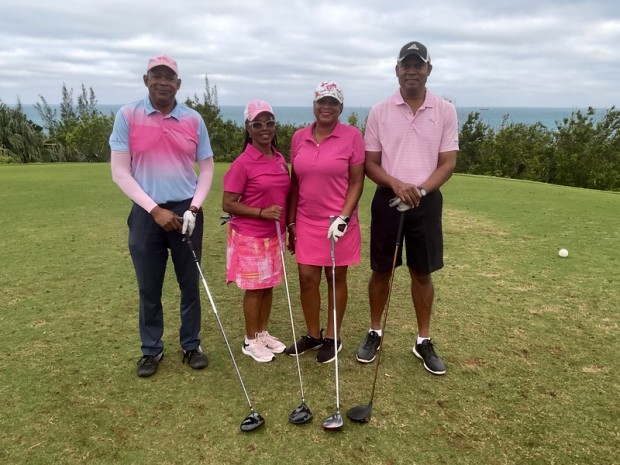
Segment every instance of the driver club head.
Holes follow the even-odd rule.
[[[307,405],[303,402],[297,407],[296,407],[289,417],[289,421],[294,424],[301,424],[305,423],[309,421],[313,418],[313,414]]]
[[[372,405],[358,405],[360,406],[353,407],[347,411],[347,417],[351,420],[356,422],[365,423],[369,422],[371,418],[372,412]]]
[[[344,421],[340,413],[337,413],[327,418],[322,422],[322,426],[324,430],[333,431],[341,431],[344,425]]]
[[[240,429],[244,432],[249,432],[257,429],[264,425],[265,421],[263,417],[258,413],[253,411],[246,417],[245,417],[240,426]]]

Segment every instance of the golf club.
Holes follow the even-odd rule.
[[[243,380],[226,335],[214,302],[201,267],[193,245],[191,241],[189,233],[186,233],[183,240],[187,243],[197,267],[213,311],[229,352],[239,380],[241,384],[246,399],[250,409],[250,414],[244,418],[240,425],[240,429],[245,432],[253,431],[264,425],[265,421],[263,417],[259,413],[255,412],[250,400]]]
[[[360,405],[353,407],[347,411],[348,418],[357,422],[365,423],[370,420],[372,413],[372,405],[374,397],[378,371],[384,346],[385,331],[394,277],[399,248],[401,244],[405,213],[401,211],[397,233],[396,245],[394,254],[387,299],[385,305],[383,319],[381,327],[382,335],[381,347],[377,355],[371,394],[369,403],[366,405]]]
[[[297,368],[299,379],[301,395],[301,404],[289,415],[289,421],[294,424],[302,424],[308,422],[313,418],[313,414],[305,402],[302,378],[299,357],[297,356]],[[295,347],[295,353],[297,354],[297,340],[295,332],[292,309],[285,262],[284,247],[280,223],[277,221],[275,222],[281,258],[283,270],[289,312],[293,338]]]
[[[332,235],[331,239],[331,252],[332,274],[332,287],[333,309],[333,315],[335,354],[335,373],[336,395],[336,413],[323,420],[322,424],[323,430],[339,431],[343,429],[344,422],[340,412],[339,381],[338,350],[338,331],[336,305],[336,287],[335,274],[336,270],[335,249],[335,239]],[[335,217],[330,215],[330,224],[334,222]]]

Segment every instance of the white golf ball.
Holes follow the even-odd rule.
[[[559,256],[564,258],[568,256],[569,254],[568,250],[563,248],[559,250]]]

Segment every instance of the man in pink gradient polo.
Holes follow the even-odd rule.
[[[198,274],[190,250],[183,240],[184,234],[188,234],[200,259],[204,221],[201,207],[210,189],[214,170],[213,156],[206,124],[197,112],[176,100],[176,94],[181,85],[176,61],[169,56],[161,55],[149,59],[143,81],[149,92],[146,98],[123,106],[116,115],[113,131],[110,138],[112,175],[114,181],[133,203],[127,222],[129,229],[129,248],[137,277],[139,293],[139,322],[142,356],[138,363],[137,374],[140,378],[154,375],[163,356],[163,309],[161,297],[167,261],[170,250],[181,295],[180,304],[181,324],[179,338],[185,359],[193,370],[207,367],[208,360],[200,346],[201,309]],[[195,174],[195,162],[199,168],[199,175]]]

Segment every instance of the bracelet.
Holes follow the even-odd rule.
[[[287,229],[289,229],[297,223],[293,222],[287,225]]]
[[[259,220],[261,217],[261,213],[262,215],[263,208],[260,208],[258,215]]]

